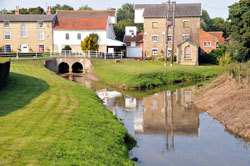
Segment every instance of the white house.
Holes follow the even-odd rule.
[[[117,24],[116,14],[116,10],[80,10],[76,11],[62,10],[57,10],[57,17],[53,31],[53,38],[54,50],[60,52],[62,48],[68,45],[74,50],[81,50],[81,41],[85,39],[85,37],[92,33],[95,33],[99,35],[99,46],[100,44],[99,51],[104,52],[106,53],[109,47],[122,46],[126,43],[115,40],[115,34],[113,28],[113,24]]]

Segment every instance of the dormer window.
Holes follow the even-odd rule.
[[[4,21],[4,28],[9,28],[10,26],[10,22],[6,21],[5,23]]]
[[[44,26],[44,22],[42,21],[38,21],[37,24],[38,29],[39,28],[43,28]]]

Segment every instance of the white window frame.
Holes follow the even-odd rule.
[[[44,21],[37,21],[37,28],[44,28]],[[42,23],[42,27],[41,27],[39,23]]]
[[[39,47],[41,45],[43,45],[44,46],[43,51],[44,53],[45,51],[45,44],[38,44],[38,52],[40,52]]]
[[[131,29],[130,31],[129,29],[129,35],[130,33],[133,37],[135,35],[135,31]]]
[[[5,21],[3,22],[4,28],[10,28],[10,22],[9,21]],[[7,27],[5,23],[8,23],[8,25]]]
[[[28,38],[28,32],[26,24],[21,24],[20,27],[21,34],[21,38]],[[23,37],[23,32],[26,32],[26,35],[24,36]],[[22,26],[24,26],[24,29],[22,29]]]
[[[203,47],[211,47],[211,41],[204,41],[203,43]],[[208,45],[204,44],[206,43],[210,45]]]
[[[168,48],[167,51],[168,51],[167,56],[167,57],[171,57],[172,52],[172,48]]]
[[[187,45],[184,49],[184,59],[189,60],[193,59],[192,58],[192,49],[190,45],[188,47]],[[190,57],[186,57],[186,48],[189,47],[190,49]]]
[[[38,40],[44,40],[45,39],[45,35],[44,31],[39,31],[37,32],[38,38]],[[42,36],[40,39],[40,35]],[[42,34],[43,35],[41,35],[41,34]]]
[[[77,33],[77,34],[77,40],[81,40],[81,35],[82,37],[81,33]],[[79,36],[78,35],[80,35],[80,39],[78,38]]]
[[[70,37],[69,33],[65,33],[65,40],[67,40],[71,39],[70,38]],[[68,35],[68,39],[67,38],[67,34]]]
[[[152,42],[158,42],[158,35],[152,35],[152,41]],[[154,39],[153,41],[153,37],[156,37],[156,41]]]
[[[136,47],[136,42],[131,42],[130,45],[132,47]]]
[[[10,53],[12,49],[11,46],[11,44],[5,44],[4,47],[4,52],[6,53]],[[6,46],[9,45],[10,47],[10,52],[7,52],[6,50]]]
[[[152,54],[153,56],[157,56],[158,54],[158,48],[152,48]],[[156,50],[156,53],[153,51]]]
[[[171,38],[172,39],[167,41],[169,42],[172,42],[173,38],[173,37],[172,33],[171,35],[168,35],[168,40],[170,36]]]
[[[4,40],[11,40],[11,32],[9,31],[4,31],[4,36]],[[5,36],[6,38],[6,33],[9,33],[9,39],[6,39]]]
[[[190,38],[190,34],[183,34],[182,37],[183,37],[183,41],[185,41],[189,40]],[[184,37],[184,36],[188,36],[188,39],[185,40]]]

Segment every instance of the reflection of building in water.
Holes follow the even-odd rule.
[[[112,111],[112,112],[114,115],[116,111],[115,110],[115,98],[123,96],[122,95],[122,94],[118,92],[114,91],[111,91],[107,89],[103,89],[101,90],[97,90],[96,93],[98,97],[102,100],[104,105],[106,105],[109,110]]]
[[[174,150],[174,136],[178,135],[191,136],[198,136],[199,132],[199,112],[197,108],[191,103],[194,96],[194,88],[183,88],[185,89],[176,90],[176,92],[166,91],[168,92],[163,92],[156,94],[152,96],[146,97],[143,98],[143,104],[144,106],[143,115],[137,115],[134,117],[136,122],[135,129],[136,127],[135,133],[154,134],[166,134],[166,140],[167,147],[168,151],[171,146]]]
[[[125,96],[125,108],[129,109],[136,108],[137,101],[136,98],[131,97],[127,96]]]

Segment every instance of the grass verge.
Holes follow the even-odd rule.
[[[205,80],[209,78],[212,78],[220,74],[222,70],[219,66],[212,65],[194,66],[187,66],[175,65],[172,67],[168,66],[166,67],[163,62],[136,61],[132,60],[124,60],[123,59],[121,63],[117,63],[113,60],[107,60],[93,59],[94,65],[94,72],[100,77],[101,81],[114,86],[119,87],[126,89],[147,89],[156,87],[164,85],[168,85],[183,82],[189,82]]]
[[[123,125],[118,123],[117,118],[111,114],[99,100],[93,92],[83,86],[59,77],[52,72],[44,68],[40,60],[32,61],[12,61],[9,83],[6,87],[0,94],[0,165],[97,165],[134,165],[129,157],[127,147],[125,143],[127,140],[128,134]]]

